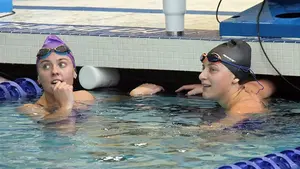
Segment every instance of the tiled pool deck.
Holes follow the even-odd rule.
[[[71,1],[67,0],[54,1],[46,0],[14,0],[14,7],[15,15],[5,17],[0,19],[0,53],[1,51],[0,61],[3,63],[13,63],[34,64],[36,51],[39,49],[46,35],[51,34],[58,34],[66,41],[73,51],[79,66],[88,65],[107,67],[142,69],[149,69],[195,71],[201,71],[201,65],[199,61],[199,56],[221,42],[228,39],[219,37],[218,32],[218,24],[215,18],[215,10],[218,2],[212,2],[208,0],[199,1],[191,0],[187,0],[187,13],[185,16],[185,36],[181,37],[169,37],[165,35],[164,24],[164,15],[162,9],[162,0],[146,0],[142,1],[134,0],[126,1],[122,0],[100,1],[95,1],[89,0],[83,1],[75,0]],[[264,45],[268,54],[275,66],[279,69],[282,74],[289,75],[300,75],[300,62],[299,53],[300,45],[298,40],[264,39]],[[276,74],[265,58],[256,39],[246,39],[253,48],[253,53],[252,66],[255,72],[261,74]],[[261,1],[253,0],[245,0],[242,2],[238,0],[229,0],[222,3],[220,10],[220,19],[223,20],[239,12]]]

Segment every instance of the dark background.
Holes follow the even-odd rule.
[[[165,89],[167,94],[173,94],[175,95],[174,91],[181,86],[187,84],[191,84],[200,83],[198,78],[199,72],[172,71],[156,70],[127,69],[119,69],[121,79],[119,83],[116,87],[119,91],[127,93],[135,87],[143,83],[154,83],[163,86]],[[35,65],[11,64],[6,64],[0,63],[0,76],[13,80],[20,77],[27,77],[36,80],[37,78],[36,68]],[[257,79],[268,79],[274,83],[277,88],[276,93],[272,96],[276,98],[281,98],[295,100],[300,100],[300,92],[292,87],[281,78],[279,76],[275,76],[257,75]],[[288,80],[298,87],[300,88],[300,84],[298,82],[300,79],[300,77],[285,76]],[[77,78],[75,81],[74,86],[75,90],[79,90],[82,89]],[[77,67],[77,73],[81,69],[81,67]],[[94,89],[97,90],[106,90],[104,89]]]

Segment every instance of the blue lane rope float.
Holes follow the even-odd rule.
[[[11,99],[11,96],[5,85],[1,84],[0,85],[0,101],[9,100]]]
[[[235,163],[236,164],[222,166],[216,169],[300,169],[300,147],[297,147],[297,148],[289,150],[285,150],[279,153],[277,153],[269,154],[263,157],[253,158],[248,161],[244,161]]]
[[[15,82],[11,81],[4,81],[6,82],[2,82],[1,85],[4,85],[9,92],[10,95],[12,100],[17,100],[22,98],[26,98],[27,96],[26,92]]]
[[[27,97],[34,97],[38,96],[42,94],[42,90],[37,84],[35,81],[29,78],[19,78],[14,81],[18,84],[19,84],[20,87],[27,93]]]
[[[31,79],[27,78],[19,78],[14,81],[7,81],[0,83],[0,101],[9,100],[17,100],[27,98],[33,98],[38,96],[42,94],[42,89],[38,86],[36,82]]]

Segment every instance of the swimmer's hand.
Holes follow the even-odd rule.
[[[67,82],[62,82],[58,81],[53,88],[53,94],[58,103],[59,103],[61,109],[62,108],[67,109],[71,109],[73,108],[74,100],[73,90],[73,86],[66,83]]]
[[[190,96],[195,95],[202,94],[203,90],[203,85],[201,84],[193,84],[189,85],[185,85],[176,90],[175,92],[180,92],[185,90],[189,90],[186,95]]]
[[[137,87],[130,92],[130,96],[136,97],[139,96],[143,96],[152,95],[165,90],[164,89],[162,86],[161,86],[153,84],[148,83],[144,83],[146,84],[143,84]]]
[[[53,90],[53,94],[60,107],[54,112],[47,115],[42,118],[39,122],[44,124],[56,122],[68,119],[72,111],[73,105],[74,105],[74,101],[73,86],[68,84],[65,82],[60,82],[60,81],[55,84],[56,85],[52,88]]]
[[[73,90],[73,86],[69,85],[64,82],[62,82],[58,81],[52,89],[53,90],[53,94],[55,98],[59,105],[59,108],[53,112],[50,112],[42,107],[42,106],[34,104],[28,104],[23,106],[18,109],[19,111],[32,117],[40,123],[46,124],[60,121],[68,119],[72,111],[73,106],[74,102]]]

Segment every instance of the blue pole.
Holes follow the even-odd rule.
[[[0,0],[0,13],[3,12],[12,12],[13,8],[13,4],[12,0]]]

